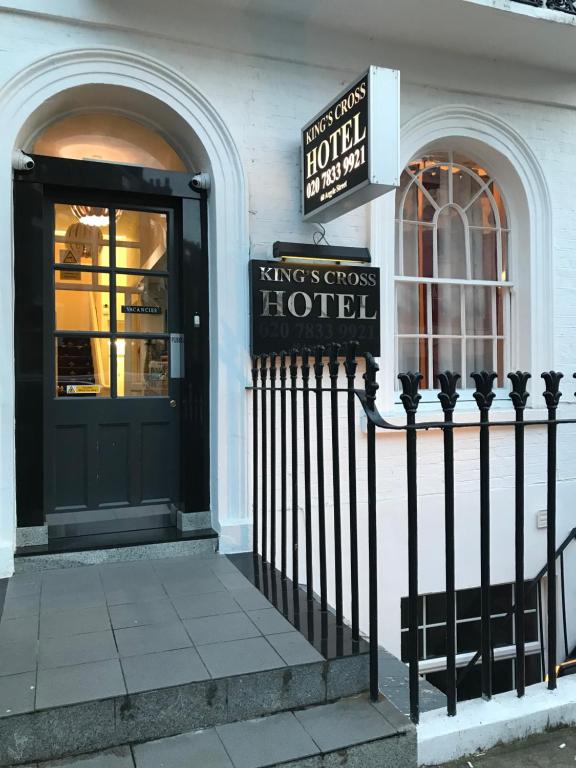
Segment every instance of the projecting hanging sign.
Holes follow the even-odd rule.
[[[371,66],[361,78],[346,89],[302,129],[302,181],[303,217],[305,221],[327,222],[397,187],[399,183],[399,71]]]
[[[251,353],[257,354],[286,351],[334,343],[359,342],[359,353],[370,352],[377,357],[380,353],[380,285],[378,268],[344,264],[300,264],[253,260],[250,264],[251,313]]]

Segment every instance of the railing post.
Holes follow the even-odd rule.
[[[342,557],[341,501],[340,474],[339,435],[338,412],[338,378],[340,365],[338,357],[340,350],[340,344],[335,343],[330,346],[329,367],[331,386],[330,396],[331,408],[332,466],[334,515],[335,595],[336,623],[340,628],[343,624],[343,608]]]
[[[273,351],[270,355],[270,563],[272,568],[275,569],[276,557],[276,462],[276,379],[277,373],[276,362],[277,354]]]
[[[367,475],[368,497],[368,567],[369,589],[369,643],[370,665],[370,695],[372,700],[376,701],[379,695],[378,644],[378,539],[376,489],[375,425],[369,417],[367,423]],[[369,411],[374,411],[377,391],[376,374],[379,369],[371,354],[366,354],[366,371],[363,377],[365,381],[366,407]]]
[[[421,396],[418,392],[419,384],[422,379],[422,374],[409,372],[398,375],[403,390],[400,398],[407,414],[406,446],[407,454],[408,533],[408,588],[409,610],[409,669],[410,717],[416,725],[419,721],[419,660],[418,637],[418,512],[417,489],[417,433],[414,427],[417,409]]]
[[[261,509],[262,513],[261,528],[261,551],[263,563],[267,562],[267,540],[268,536],[267,523],[268,511],[267,513],[268,493],[268,448],[267,433],[268,429],[267,422],[267,389],[266,384],[268,372],[267,365],[267,355],[263,354],[261,357],[260,373],[261,377],[261,429],[262,437],[261,442],[262,456],[261,460],[262,474],[262,494]]]
[[[516,655],[516,684],[517,694],[520,698],[525,695],[525,614],[524,523],[524,484],[525,480],[524,461],[524,412],[529,394],[527,390],[527,383],[530,378],[530,373],[518,371],[507,374],[512,384],[512,390],[509,395],[515,409],[515,525],[515,591],[514,612]]]
[[[446,584],[446,626],[447,684],[447,708],[449,717],[456,715],[457,701],[456,666],[456,607],[455,584],[455,551],[454,488],[454,450],[453,413],[459,394],[455,391],[461,375],[447,371],[438,375],[441,391],[438,395],[444,414],[444,419],[447,426],[443,431],[444,455],[445,511],[445,562]]]
[[[297,364],[298,354],[296,350],[292,350],[291,357],[290,373],[291,383],[291,459],[292,481],[292,572],[293,590],[298,591],[299,568],[298,559],[298,469],[298,446],[297,413],[297,377],[298,369]]]
[[[356,358],[358,346],[358,342],[348,342],[345,364],[345,370],[348,384],[347,399],[347,426],[348,460],[349,510],[350,540],[350,575],[351,597],[351,620],[352,638],[354,642],[359,641],[359,576],[358,553],[356,466],[355,401],[354,389],[357,366]]]
[[[313,553],[312,520],[311,479],[311,464],[310,445],[311,441],[310,426],[310,396],[309,383],[310,371],[309,358],[310,350],[305,347],[302,353],[302,362],[301,366],[303,393],[303,408],[304,472],[305,519],[305,539],[306,585],[307,599],[309,603],[313,601]]]
[[[480,411],[480,558],[481,580],[481,654],[482,658],[481,679],[482,697],[488,701],[492,695],[492,653],[491,622],[490,529],[490,466],[489,443],[489,410],[495,397],[493,390],[493,383],[497,376],[494,372],[482,371],[470,374],[476,384],[476,390],[473,395]]]
[[[258,468],[259,464],[258,457],[259,444],[258,437],[258,356],[252,356],[252,394],[253,428],[252,441],[253,463],[253,539],[252,543],[254,556],[258,555],[259,522],[258,515],[258,497],[259,491],[258,484]]]
[[[281,444],[281,456],[280,460],[281,474],[281,519],[280,523],[281,531],[280,537],[281,541],[281,577],[286,580],[287,561],[287,437],[286,432],[287,428],[286,417],[286,382],[287,376],[286,361],[287,353],[283,350],[280,354],[280,422]]]
[[[323,394],[323,374],[324,368],[323,357],[325,350],[322,345],[315,348],[315,356],[314,371],[316,383],[316,437],[317,459],[318,504],[319,558],[320,584],[320,602],[322,611],[327,611],[327,575],[326,552],[325,488],[324,477]]]
[[[557,637],[557,598],[556,575],[556,502],[557,434],[556,413],[561,394],[559,390],[559,384],[564,374],[554,371],[541,373],[547,387],[543,394],[548,410],[548,419],[547,462],[547,574],[548,592],[547,596],[548,616],[547,626],[548,644],[548,688],[553,691],[556,687]]]

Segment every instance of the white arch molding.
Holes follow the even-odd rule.
[[[246,399],[244,391],[248,348],[248,298],[246,265],[248,258],[246,187],[240,155],[230,132],[208,99],[189,81],[162,63],[139,52],[103,47],[99,48],[67,50],[36,60],[0,87],[0,273],[3,278],[3,300],[0,304],[0,356],[4,373],[0,395],[0,579],[12,572],[16,511],[15,504],[13,292],[13,236],[11,151],[24,140],[22,129],[48,100],[79,86],[118,86],[156,99],[179,116],[189,129],[189,147],[176,147],[190,157],[201,145],[212,176],[209,209],[211,392],[211,501],[213,524],[220,529],[228,527],[232,534],[248,541],[248,515],[245,461]]]
[[[427,110],[413,117],[402,126],[400,161],[404,168],[413,157],[434,143],[446,145],[471,155],[495,177],[503,191],[509,210],[513,241],[511,245],[511,264],[514,280],[517,285],[512,322],[512,350],[511,367],[529,370],[537,380],[542,370],[554,368],[553,350],[552,275],[552,208],[547,182],[536,156],[521,135],[505,122],[489,112],[467,105],[446,105]],[[394,306],[395,196],[394,191],[371,204],[371,247],[374,255],[378,255],[382,270],[383,309],[382,314],[383,353],[382,367],[387,373],[389,382],[386,406],[392,407],[394,355],[395,310]]]

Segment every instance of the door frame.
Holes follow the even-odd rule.
[[[33,155],[35,166],[31,172],[14,172],[14,265],[15,287],[14,337],[15,351],[15,422],[17,523],[19,527],[45,525],[44,484],[45,462],[44,431],[44,381],[49,369],[44,352],[44,304],[46,300],[45,261],[51,253],[52,233],[46,225],[44,213],[47,188],[67,188],[81,191],[130,196],[135,203],[139,195],[144,206],[169,202],[175,209],[175,229],[182,232],[180,262],[182,330],[185,341],[185,376],[182,382],[181,435],[180,456],[184,512],[209,511],[210,505],[209,276],[207,242],[207,194],[192,187],[191,174],[106,163],[63,159]],[[199,327],[193,320],[196,314],[200,319]]]

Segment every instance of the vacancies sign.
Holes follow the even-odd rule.
[[[364,75],[345,90],[302,129],[302,204],[304,221],[327,222],[399,186],[399,71],[371,66]]]
[[[253,260],[250,264],[251,314],[251,354],[290,352],[294,348],[299,349],[338,342],[358,341],[360,353],[370,352],[376,356],[380,355],[380,285],[378,268],[346,265],[322,264],[295,264]]]

